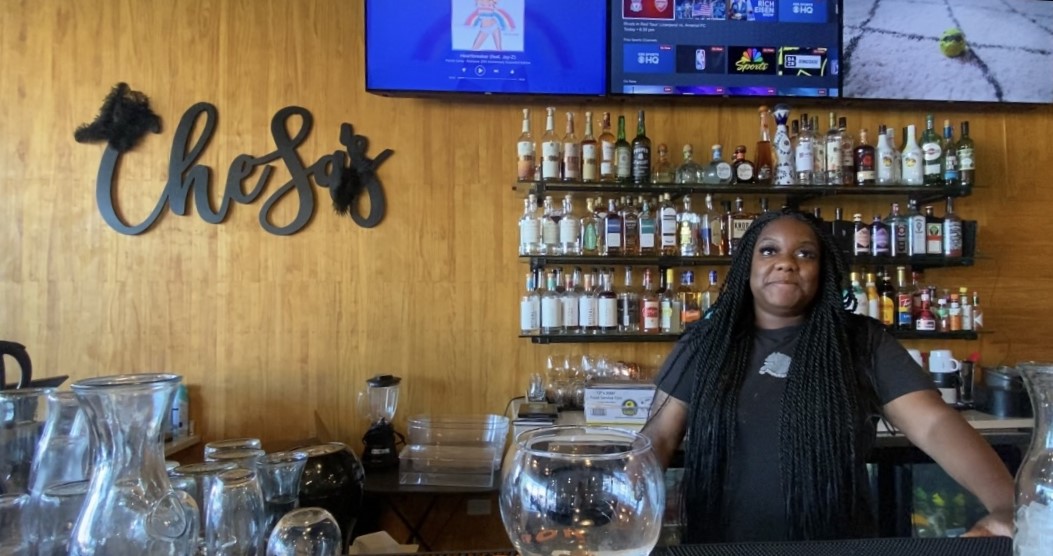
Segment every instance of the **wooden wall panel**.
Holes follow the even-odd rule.
[[[405,377],[400,416],[421,412],[500,412],[549,354],[604,354],[654,365],[669,345],[597,345],[535,346],[517,338],[517,301],[525,268],[515,256],[520,200],[511,187],[520,103],[499,101],[394,99],[365,94],[361,3],[342,0],[195,0],[161,3],[144,0],[0,0],[0,225],[0,337],[28,344],[40,375],[70,374],[77,378],[119,372],[166,370],[178,372],[192,385],[194,418],[206,439],[254,434],[272,442],[318,434],[356,444],[367,423],[355,411],[355,395],[370,375],[385,372]],[[130,238],[105,226],[95,205],[94,184],[102,147],[73,142],[74,127],[93,118],[107,90],[120,80],[147,94],[164,120],[163,134],[150,136],[122,162],[119,187],[120,211],[134,223],[150,212],[163,188],[173,134],[182,113],[196,101],[209,101],[219,108],[216,134],[198,162],[211,168],[214,205],[233,156],[274,150],[269,127],[274,112],[288,105],[305,106],[314,116],[314,129],[297,153],[308,164],[339,147],[339,125],[349,121],[371,140],[371,155],[390,147],[397,152],[381,169],[388,202],[386,221],[370,231],[332,213],[326,190],[315,188],[317,210],[309,226],[291,238],[268,235],[257,224],[262,202],[233,206],[224,225],[207,225],[192,207],[187,217],[166,213],[152,231]],[[1044,163],[1053,147],[1053,107],[994,110],[948,104],[939,108],[937,118],[969,119],[980,151],[977,193],[957,204],[963,216],[980,221],[980,260],[973,268],[930,271],[926,279],[980,290],[990,333],[981,340],[952,345],[958,355],[981,350],[987,363],[1053,358],[1045,321],[1053,310],[1049,239],[1043,233],[1053,197]],[[756,106],[700,99],[693,103],[646,104],[650,137],[668,144],[675,161],[687,141],[705,161],[712,143],[753,145],[756,134]],[[858,105],[843,108],[852,129],[923,122],[923,107]],[[631,135],[638,105],[619,102],[557,104],[560,112],[607,111],[626,114]],[[887,213],[887,201],[823,200],[824,212],[841,203],[851,210]],[[290,175],[280,163],[262,198],[269,197]],[[287,222],[298,206],[287,198],[275,216]],[[530,102],[538,136],[545,104]]]

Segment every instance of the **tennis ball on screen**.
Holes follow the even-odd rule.
[[[942,53],[948,57],[957,57],[964,53],[967,47],[964,35],[958,28],[951,28],[943,32],[939,41],[939,46]]]

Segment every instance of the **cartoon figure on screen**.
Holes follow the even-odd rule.
[[[731,0],[730,19],[740,21],[752,21],[754,18],[753,9],[751,0]]]
[[[488,38],[492,37],[495,46],[492,50],[502,51],[502,31],[509,29],[515,29],[515,22],[508,12],[497,7],[498,0],[476,0],[476,9],[469,16],[464,25],[471,27],[477,27],[479,31],[472,46],[472,50],[481,50]]]

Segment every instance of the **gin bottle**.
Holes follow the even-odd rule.
[[[722,159],[722,147],[719,143],[712,146],[712,158],[708,165],[704,170],[703,175],[703,183],[708,184],[730,184],[733,178],[733,170],[731,164]]]
[[[545,291],[541,293],[541,334],[559,334],[563,332],[563,326],[562,322],[563,310],[561,296],[556,287],[556,277],[554,272],[549,272],[546,277],[546,287]]]
[[[644,270],[643,285],[643,292],[639,295],[640,325],[640,331],[646,334],[655,334],[660,332],[661,322],[661,312],[660,299],[658,295],[655,291],[652,279],[652,270],[648,268]]]
[[[897,257],[910,256],[910,240],[909,223],[906,217],[900,213],[900,208],[899,203],[891,203],[891,211],[886,223],[889,227],[889,238],[890,256]]]
[[[579,298],[579,307],[578,311],[579,321],[579,333],[586,334],[591,334],[596,332],[598,328],[598,293],[594,284],[594,277],[590,274],[583,277],[584,285],[584,289]]]
[[[634,283],[633,274],[633,267],[625,266],[625,278],[623,290],[617,295],[617,305],[619,316],[619,330],[622,332],[637,332],[640,328],[640,296]]]
[[[535,287],[535,278],[533,273],[527,273],[526,278],[525,291],[521,297],[520,306],[520,320],[521,334],[526,335],[531,335],[539,333],[540,329],[540,297]]]
[[[704,179],[704,172],[702,166],[693,161],[693,148],[691,144],[685,144],[683,148],[683,160],[676,170],[676,182],[682,184],[691,184],[702,183]]]
[[[546,109],[546,128],[541,140],[542,151],[541,178],[544,180],[559,180],[561,177],[560,171],[561,161],[561,143],[555,132],[554,124],[555,107],[550,107]]]
[[[543,203],[543,210],[541,220],[542,253],[550,255],[561,255],[559,222],[562,215],[555,207],[551,196],[546,196]]]
[[[532,180],[535,174],[535,154],[536,146],[530,128],[529,108],[523,108],[523,113],[522,132],[517,141],[517,179],[521,181]]]
[[[775,162],[775,174],[774,185],[779,186],[788,186],[794,184],[794,160],[791,143],[787,130],[786,123],[789,117],[789,107],[783,103],[775,106],[774,116],[777,126],[774,140]]]
[[[527,199],[524,199],[524,207],[523,214],[519,220],[519,234],[520,238],[519,249],[520,256],[537,255],[542,254],[541,241],[541,223],[536,215],[537,209],[537,203],[535,194],[530,194]]]
[[[605,232],[604,239],[604,254],[610,256],[621,256],[623,252],[623,244],[622,240],[623,230],[623,222],[620,214],[616,206],[614,199],[610,199],[604,223],[604,228]]]
[[[912,199],[908,201],[908,207],[906,215],[910,237],[908,246],[909,246],[911,256],[927,254],[927,228],[925,215],[918,210],[916,200]]]
[[[580,298],[582,294],[576,290],[573,276],[565,276],[565,288],[561,295],[561,303],[563,332],[568,333],[579,333],[581,329],[580,322]]]

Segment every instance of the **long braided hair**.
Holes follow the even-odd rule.
[[[779,456],[789,539],[841,538],[852,534],[852,516],[869,515],[867,508],[861,508],[861,488],[865,488],[865,469],[861,464],[855,435],[863,422],[879,410],[872,384],[861,371],[860,350],[845,328],[855,329],[857,323],[845,309],[848,297],[841,290],[847,267],[833,238],[808,214],[788,209],[762,214],[745,233],[735,251],[720,296],[703,321],[694,324],[685,334],[692,348],[683,352],[688,359],[683,379],[696,381],[688,416],[689,437],[685,445],[684,503],[681,508],[686,542],[719,541],[728,525],[724,511],[727,479],[734,449],[737,402],[750,359],[754,326],[753,296],[749,284],[754,247],[764,226],[778,218],[793,218],[808,224],[820,242],[820,281],[816,296],[806,313],[786,380],[779,431]]]

